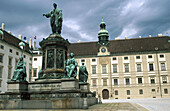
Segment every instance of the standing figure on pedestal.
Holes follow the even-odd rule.
[[[66,72],[66,76],[69,78],[71,78],[72,77],[76,79],[77,73],[77,64],[78,66],[76,59],[74,57],[74,53],[70,53],[70,59],[69,59],[65,62],[66,66],[66,70],[65,68]]]
[[[61,11],[58,7],[57,9],[57,4],[55,3],[53,4],[54,8],[53,10],[46,14],[43,14],[44,17],[45,15],[48,19],[50,16],[50,21],[53,34],[61,34],[62,24],[63,19],[62,16],[62,9]]]
[[[19,61],[14,72],[13,77],[11,80],[12,81],[26,81],[26,75],[27,77],[26,72],[26,64],[23,60],[23,58],[24,57],[20,56]]]
[[[88,72],[86,68],[86,65],[85,67],[83,62],[81,67],[80,65],[79,72],[79,82],[81,82],[86,83],[88,79]]]

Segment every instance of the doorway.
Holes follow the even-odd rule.
[[[109,99],[109,91],[106,89],[105,89],[102,91],[102,95],[103,99]]]

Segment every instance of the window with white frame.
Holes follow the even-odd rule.
[[[151,84],[155,84],[155,77],[150,77]]]
[[[33,77],[37,77],[37,68],[34,68],[33,71]]]
[[[0,55],[0,63],[3,63],[3,55]]]
[[[116,57],[113,57],[112,59],[113,61],[117,60]]]
[[[142,77],[141,77],[139,78],[138,79],[138,84],[142,84]]]
[[[114,83],[114,85],[118,85],[118,79],[113,79]]]
[[[97,86],[96,81],[96,79],[92,79],[92,82],[93,86]]]
[[[93,65],[92,68],[92,74],[96,74],[96,65]]]
[[[140,59],[140,56],[136,56],[136,59]]]
[[[3,67],[1,65],[0,68],[0,78],[2,78],[2,72],[3,74],[2,70],[3,72]]]
[[[103,86],[107,86],[107,79],[105,77],[103,80]]]
[[[124,64],[125,70],[125,72],[129,72],[129,64]]]
[[[130,85],[130,78],[125,78],[126,85]]]
[[[137,63],[137,72],[141,72],[141,64]]]
[[[165,63],[161,63],[161,71],[165,71],[167,69],[165,67]]]
[[[107,65],[102,65],[102,73],[105,74],[107,73],[106,66]]]
[[[153,63],[149,63],[149,71],[154,71],[154,68]]]
[[[96,59],[92,59],[92,62],[96,62]]]
[[[167,76],[162,76],[162,83],[167,83]]]
[[[127,90],[127,95],[130,95],[130,90]]]
[[[124,60],[128,60],[128,57],[124,57]]]
[[[118,95],[118,90],[115,90],[115,95]]]
[[[117,73],[117,64],[113,64],[113,73]]]
[[[168,94],[168,89],[166,87],[164,90],[164,94]]]
[[[140,89],[139,92],[139,94],[143,94],[143,89]]]
[[[152,55],[148,55],[148,58],[151,59],[152,57]]]
[[[164,58],[164,55],[162,54],[161,53],[160,58]]]

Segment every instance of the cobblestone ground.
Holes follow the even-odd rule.
[[[30,110],[32,109],[26,110],[21,109],[23,110],[11,110],[14,111],[149,111],[139,105],[132,103],[104,103],[102,104],[97,104],[90,107],[88,108],[90,109],[84,110],[78,109],[74,109],[68,110],[70,109],[65,110],[67,109],[63,110],[56,110],[58,109],[52,110],[47,109],[35,110],[36,109]],[[10,111],[8,110],[2,110],[5,111]]]

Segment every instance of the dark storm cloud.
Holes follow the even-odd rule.
[[[106,27],[109,32],[110,38],[111,40],[117,37],[122,38],[126,36],[130,38],[134,37],[151,35],[155,36],[159,33],[165,35],[166,31],[170,33],[170,15],[169,11],[170,9],[169,4],[170,4],[169,0],[42,0],[3,0],[0,4],[0,23],[5,23],[6,27],[6,30],[10,30],[13,34],[17,36],[20,34],[27,37],[32,37],[37,36],[37,42],[48,36],[51,32],[49,20],[41,15],[44,13],[47,13],[53,9],[53,4],[55,1],[58,5],[58,8],[62,9],[64,21],[63,20],[62,35],[63,37],[70,40],[72,42],[76,42],[80,39],[82,42],[93,41],[97,41],[98,39],[97,35],[102,16],[103,16],[105,22],[107,26]]]

